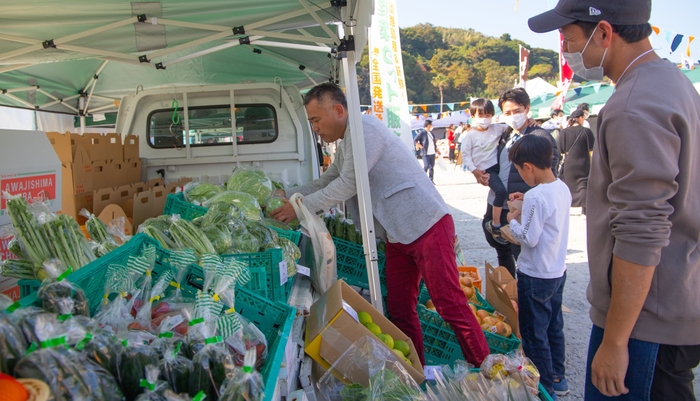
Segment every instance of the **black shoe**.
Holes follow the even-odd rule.
[[[486,229],[492,236],[497,243],[504,245],[509,244],[509,242],[502,236],[500,231],[500,227],[493,227],[492,222],[492,220],[488,220],[490,221],[485,222],[485,225]]]

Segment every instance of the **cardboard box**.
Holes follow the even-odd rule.
[[[109,133],[104,136],[105,146],[106,160],[122,161],[124,160],[123,153],[123,146],[121,134],[115,133]]]
[[[122,167],[124,172],[125,183],[136,183],[141,182],[141,178],[142,160],[138,158],[134,159],[129,159],[124,162]]]
[[[495,268],[485,261],[486,281],[486,300],[497,311],[504,315],[507,323],[511,326],[515,336],[520,337],[518,321],[518,313],[515,309],[511,301],[512,300],[517,303],[518,298],[517,287],[517,280],[508,271],[505,267],[501,266]]]
[[[54,212],[61,210],[62,196],[62,164],[52,146],[50,141],[44,132],[15,130],[0,130],[0,189],[14,195],[21,195],[31,202],[35,198],[46,198],[50,209]],[[10,220],[6,210],[6,201],[3,197],[0,201],[0,225],[9,224]]]
[[[102,212],[98,217],[102,222],[109,226],[112,222],[114,220],[118,218],[124,218],[124,231],[126,235],[132,235],[133,231],[132,226],[124,210],[117,205],[107,205]]]
[[[46,134],[56,153],[58,157],[62,164],[69,164],[73,163],[73,152],[71,142],[71,134],[67,132],[68,133],[63,134],[56,132],[47,132]]]
[[[107,155],[108,150],[107,141],[103,135],[95,133],[87,133],[82,136],[87,143],[87,148],[91,161],[109,161],[108,153]]]
[[[406,370],[419,385],[425,378],[421,364],[414,346],[410,339],[347,284],[339,279],[318,301],[311,306],[310,313],[307,323],[305,342],[305,352],[325,369],[329,369],[355,341],[365,336],[375,336],[357,320],[357,313],[364,311],[370,314],[374,323],[380,327],[383,333],[389,334],[396,340],[402,340],[408,343],[410,350],[409,359],[413,362],[413,367],[403,360],[399,361]],[[362,377],[362,372],[332,372],[338,379],[343,380],[343,375],[354,377]],[[369,383],[359,383],[365,385]]]
[[[126,174],[124,167],[125,165],[123,161],[119,160],[111,160],[108,165],[108,171],[110,180],[109,184],[114,187],[118,187],[131,184],[127,179]]]
[[[140,157],[139,150],[139,138],[135,135],[125,135],[123,143],[123,160],[127,160],[136,159]]]
[[[105,160],[101,160],[99,161],[92,161],[91,165],[92,173],[93,186],[93,190],[98,190],[103,188],[110,187],[111,179],[109,175],[111,167]]]

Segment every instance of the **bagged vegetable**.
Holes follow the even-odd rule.
[[[235,167],[232,174],[226,185],[226,186],[229,191],[235,191],[244,192],[253,196],[259,204],[263,204],[272,195],[273,189],[273,185],[271,179],[266,176],[265,173],[259,170]]]
[[[137,396],[143,392],[144,388],[140,386],[147,365],[158,366],[159,360],[157,352],[151,347],[143,343],[140,333],[130,332],[125,335],[123,328],[119,332],[120,337],[126,337],[122,343],[123,346],[118,355],[117,359],[118,373],[117,377],[125,396],[127,400],[135,400]]]
[[[127,258],[127,270],[137,278],[135,282],[139,291],[132,296],[131,301],[132,307],[130,310],[131,315],[136,318],[138,311],[142,309],[142,306],[147,304],[151,296],[152,285],[153,281],[152,276],[152,272],[155,266],[156,256],[156,248],[150,245],[143,248],[140,256],[132,255]],[[150,307],[147,313],[147,323],[150,323]],[[146,319],[146,316],[142,316],[142,319]]]
[[[13,313],[19,305],[12,302],[10,298],[0,294],[0,331],[0,372],[12,376],[14,373],[14,368],[17,363],[25,354],[28,346],[23,335],[21,329],[6,315]]]
[[[175,249],[176,244],[170,232],[170,224],[171,226],[170,216],[165,215],[148,219],[141,224],[138,229],[138,233],[144,233],[152,238],[156,239],[162,247],[167,250]]]
[[[181,355],[180,352],[181,343],[173,347],[169,347],[163,354],[163,358],[160,363],[160,375],[161,379],[166,381],[173,390],[177,393],[187,393],[189,390],[189,383],[190,377],[193,367],[192,361]]]
[[[172,215],[171,220],[170,233],[178,249],[186,249],[190,248],[195,250],[200,255],[217,253],[211,242],[201,230],[190,222],[180,218],[180,215]]]
[[[189,321],[192,316],[192,312],[190,306],[195,300],[182,298],[181,284],[184,280],[190,265],[197,262],[197,257],[192,249],[178,251],[172,251],[170,255],[170,263],[173,275],[174,276],[169,285],[176,289],[167,297],[159,302],[152,311],[152,323],[154,328],[158,328],[158,332],[163,333],[172,332],[183,336],[187,334]],[[164,323],[172,327],[162,327]]]
[[[130,324],[133,319],[131,312],[132,304],[130,300],[139,292],[136,288],[135,281],[139,275],[139,271],[130,271],[127,266],[117,265],[109,265],[106,274],[106,278],[105,291],[103,297],[103,303],[101,311],[95,316],[95,320],[103,327],[110,327],[115,334],[122,323]],[[116,293],[116,297],[111,301],[109,301],[109,294]]]
[[[139,386],[143,388],[145,391],[136,397],[136,401],[162,401],[164,398],[164,393],[168,388],[168,383],[159,379],[159,369],[157,365],[147,365],[144,369],[144,378],[140,381]]]
[[[223,191],[223,187],[206,182],[188,182],[183,188],[183,194],[187,202],[200,205],[217,194]]]
[[[221,336],[216,335],[216,324],[206,323],[204,330],[206,337],[204,341],[204,345],[194,356],[192,360],[193,366],[189,384],[190,395],[195,395],[202,390],[209,400],[218,400],[220,395],[219,390],[227,377],[233,374],[235,367],[232,358],[227,351],[224,345]]]
[[[301,257],[301,252],[297,245],[288,239],[283,237],[279,237],[278,242],[279,246],[283,249],[284,258],[287,263],[287,273],[288,277],[293,277],[297,272],[297,268],[296,263]]]
[[[135,328],[153,331],[152,320],[152,309],[153,303],[159,300],[163,296],[166,289],[170,284],[172,280],[172,271],[166,271],[159,277],[155,284],[151,287],[147,301],[141,306],[136,315],[135,318],[138,327]]]
[[[56,215],[48,211],[48,209],[40,213],[37,219],[41,225],[42,232],[47,240],[47,244],[51,255],[73,269],[77,270],[96,259],[94,254],[78,223],[70,216],[61,214]]]
[[[233,241],[232,234],[228,228],[226,227],[209,226],[201,229],[202,231],[209,240],[214,248],[215,252],[218,254],[224,254],[229,249],[233,246]]]
[[[292,229],[290,226],[285,223],[276,220],[271,218],[263,218],[262,223],[269,227],[275,227],[275,228],[287,231],[291,231]]]
[[[87,232],[91,239],[103,247],[106,252],[105,253],[117,248],[119,246],[116,242],[112,235],[108,233],[108,228],[106,224],[86,209],[82,209],[78,214],[87,218],[85,225]]]
[[[261,246],[261,248],[255,251],[257,252],[263,250],[267,244],[277,244],[278,234],[273,230],[258,221],[246,221],[245,224],[248,231],[258,239]]]
[[[43,265],[44,269],[48,277],[41,285],[38,291],[37,297],[41,300],[42,306],[47,312],[60,313],[58,304],[64,298],[72,299],[74,303],[73,314],[77,315],[90,316],[90,311],[87,298],[82,289],[69,282],[66,278],[73,270],[67,267],[59,260],[54,259],[46,261]]]
[[[263,381],[262,375],[253,368],[256,366],[255,351],[251,349],[245,355],[245,360],[243,366],[234,373],[232,377],[228,379],[224,386],[220,399],[223,401],[257,401],[264,399],[264,391],[265,387]]]
[[[109,372],[115,377],[117,377],[117,356],[122,346],[113,335],[104,330],[92,327],[86,334],[85,340],[81,340],[75,347],[76,350],[81,351],[88,359],[101,366]]]
[[[508,359],[505,363],[505,367],[509,375],[519,382],[522,382],[528,389],[530,393],[536,396],[539,394],[539,389],[540,373],[530,359],[526,357],[521,349],[517,349],[507,354]]]
[[[17,235],[15,236],[21,245],[22,253],[29,260],[35,263],[40,264],[53,256],[49,251],[48,241],[43,232],[36,217],[30,210],[28,202],[20,195],[12,195],[4,190],[3,197],[6,201],[6,209]]]
[[[246,219],[250,220],[259,221],[262,217],[261,207],[255,197],[247,193],[228,190],[218,194],[203,204],[203,206],[210,208],[216,208],[220,210],[228,205],[233,205],[242,212]],[[223,206],[214,206],[218,204],[223,204]]]
[[[266,201],[264,205],[264,215],[266,218],[270,218],[272,212],[285,204],[285,200],[281,197],[273,196]],[[299,228],[300,224],[298,219],[294,219],[286,228],[284,228],[285,224],[273,219],[268,219],[274,221],[282,225],[281,227],[275,224],[278,228],[289,230],[293,229],[295,230]],[[266,224],[270,225],[266,221],[265,225]]]
[[[0,276],[11,278],[33,280],[35,279],[42,280],[48,277],[39,264],[37,264],[29,260],[23,259],[7,259],[0,262]]]
[[[237,313],[230,307],[226,314],[221,317],[217,323],[219,330],[223,337],[236,366],[243,366],[246,353],[251,350],[255,350],[256,362],[253,367],[259,370],[263,367],[267,358],[268,346],[265,335],[251,322],[243,316]]]

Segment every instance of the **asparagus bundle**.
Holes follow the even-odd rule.
[[[7,200],[7,211],[13,226],[17,232],[17,236],[24,245],[24,252],[28,259],[35,263],[41,264],[46,260],[51,258],[51,254],[49,250],[48,242],[34,214],[30,211],[28,202],[21,195],[14,196],[5,191],[3,195]]]

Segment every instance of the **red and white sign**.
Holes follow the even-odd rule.
[[[3,238],[0,238],[0,260],[12,259],[16,258],[14,254],[8,250],[10,240],[14,237],[11,236]]]
[[[12,195],[21,195],[31,203],[34,198],[51,199],[56,199],[56,173],[50,174],[7,177],[3,176],[0,180],[0,188]],[[6,199],[3,197],[0,205],[0,209],[6,209]]]

